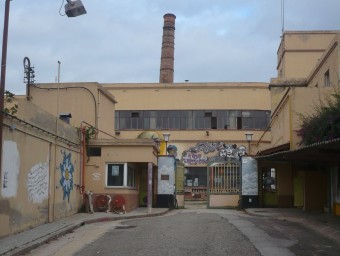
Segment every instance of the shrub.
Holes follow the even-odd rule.
[[[320,103],[320,105],[316,105],[314,114],[307,116],[300,114],[302,120],[302,124],[300,128],[297,132],[298,135],[302,137],[300,145],[308,145],[319,142],[331,140],[336,138],[340,138],[340,93],[335,93],[326,99],[326,104]]]

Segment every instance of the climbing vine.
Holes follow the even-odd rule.
[[[91,126],[86,126],[88,127],[83,127],[83,132],[85,139],[85,145],[86,149],[87,161],[89,161],[90,157],[90,148],[88,144],[89,144],[89,140],[95,138],[97,131],[95,127]]]
[[[86,144],[88,144],[90,139],[91,139],[95,138],[96,132],[96,131],[95,127],[91,126],[83,128],[85,129],[85,138]]]
[[[13,104],[14,100],[14,98],[15,94],[11,93],[10,91],[6,90],[4,96],[4,112],[7,113],[11,115],[15,115],[17,113],[18,109],[18,104]]]

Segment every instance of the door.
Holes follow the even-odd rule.
[[[274,168],[263,167],[261,170],[262,182],[262,201],[263,207],[277,207],[278,203],[277,196],[277,188],[276,169]]]

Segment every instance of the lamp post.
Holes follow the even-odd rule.
[[[9,18],[10,4],[10,0],[6,0],[5,3],[4,24],[3,35],[2,52],[1,67],[0,90],[0,174],[2,170],[2,157],[3,134],[4,102],[5,84],[6,74],[6,65],[7,53],[8,31]],[[72,1],[71,0],[67,0],[67,4],[65,6],[65,11],[68,17],[75,17],[81,15],[86,14],[85,8],[80,0],[76,0]]]
[[[167,145],[169,141],[170,135],[170,133],[163,133],[164,140],[166,144],[166,148],[165,146],[166,152],[166,156],[168,154],[167,151]]]
[[[252,140],[253,133],[247,132],[246,134],[245,132],[246,139],[248,143],[248,153],[250,156],[250,143]]]

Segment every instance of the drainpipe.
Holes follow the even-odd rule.
[[[147,184],[148,189],[147,204],[148,213],[151,213],[152,211],[152,178],[153,166],[151,162],[149,162],[148,165],[148,186]]]
[[[80,154],[82,159],[81,160],[81,179],[80,190],[80,194],[83,194],[84,196],[83,200],[84,199],[85,201],[85,166],[86,142],[86,133],[85,126],[83,126],[83,122],[82,120],[80,130],[81,128],[81,154]]]

